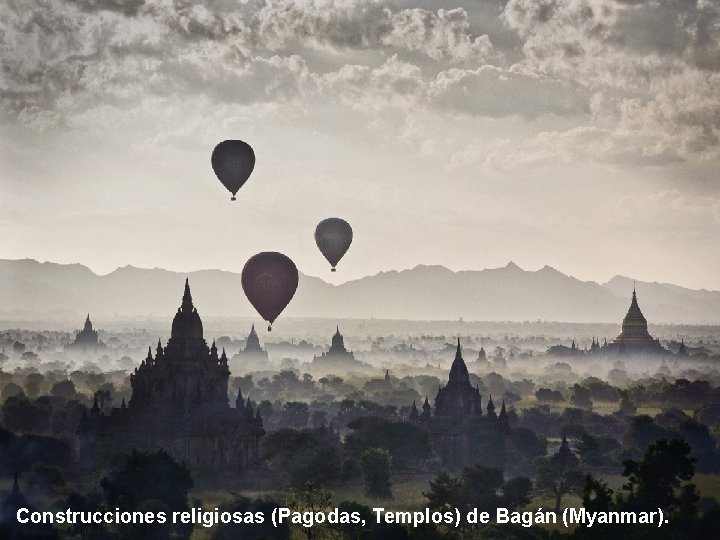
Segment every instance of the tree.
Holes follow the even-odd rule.
[[[682,440],[676,439],[669,441],[663,439],[648,447],[642,460],[638,461],[630,460],[625,462],[623,476],[628,477],[628,481],[623,487],[623,500],[626,506],[636,508],[661,508],[678,513],[681,509],[685,512],[692,511],[699,498],[694,484],[688,482],[694,477],[696,459],[689,456],[692,448]]]
[[[24,386],[27,394],[30,398],[34,399],[41,393],[42,387],[45,381],[45,377],[40,373],[31,373],[26,376]]]
[[[634,447],[642,451],[652,445],[657,441],[663,439],[671,439],[673,434],[672,432],[657,425],[651,417],[646,415],[640,415],[632,419],[632,422],[627,434],[626,439],[628,446]]]
[[[600,445],[596,438],[586,433],[581,437],[577,447],[579,455],[584,463],[591,465],[598,465],[602,464],[602,456],[600,450]]]
[[[287,507],[298,512],[325,512],[331,507],[332,495],[328,490],[308,480],[301,488],[291,489],[287,502]],[[304,527],[301,525],[295,525],[308,540],[311,540],[327,536],[328,530],[326,525],[317,524],[311,527]]]
[[[264,445],[266,457],[271,467],[285,475],[290,484],[296,487],[303,486],[310,480],[321,485],[338,478],[341,473],[341,464],[339,442],[318,430],[306,430],[298,431],[287,429],[282,429],[271,433],[267,436]]]
[[[556,402],[560,402],[564,399],[562,395],[559,391],[546,388],[539,388],[535,393],[536,399],[540,402],[549,402],[547,403]]]
[[[368,496],[381,499],[386,498],[392,498],[390,486],[390,471],[392,460],[390,453],[387,450],[378,448],[371,448],[363,452],[360,461],[363,471],[365,479],[365,491]]]
[[[545,493],[552,496],[555,499],[554,510],[558,515],[561,510],[562,499],[565,495],[574,494],[580,495],[582,493],[584,477],[581,471],[558,466],[550,460],[542,460],[538,466],[535,486],[537,491],[541,493]]]
[[[501,490],[502,494],[500,498],[500,506],[510,509],[515,509],[523,507],[527,505],[531,502],[532,483],[530,479],[524,476],[520,476],[508,480],[502,485]]]
[[[49,393],[53,396],[61,397],[67,400],[76,399],[77,395],[75,384],[69,380],[63,380],[53,384]]]
[[[286,426],[301,429],[307,427],[308,422],[310,415],[308,404],[303,402],[286,402],[283,408],[283,422]]]
[[[455,508],[461,509],[465,509],[465,503],[463,499],[463,483],[462,478],[454,478],[443,472],[438,475],[434,480],[429,482],[430,488],[428,492],[423,492],[424,497],[428,499],[428,507],[434,510],[443,510]]]
[[[547,442],[543,437],[539,437],[535,432],[528,428],[514,428],[510,434],[510,441],[513,449],[521,458],[527,462],[531,462],[537,458],[546,455],[547,449]]]
[[[415,424],[406,422],[393,422],[377,417],[363,417],[352,421],[347,425],[352,431],[345,437],[345,449],[351,455],[358,458],[366,450],[370,448],[382,448],[390,452],[394,466],[399,467],[407,467],[412,466],[428,458],[431,454],[430,442],[427,433]]]
[[[568,494],[581,494],[584,480],[583,474],[577,469],[578,463],[577,457],[573,454],[564,436],[559,451],[550,458],[540,460],[538,464],[538,471],[536,479],[536,488],[539,492],[543,492],[553,496],[555,500],[554,513],[559,514],[561,507],[562,497]]]
[[[28,432],[43,432],[47,430],[49,426],[51,417],[51,410],[47,403],[29,400],[23,396],[8,397],[2,407],[3,419],[4,425],[9,429],[13,431]]]
[[[439,474],[434,481],[430,481],[430,490],[422,494],[428,499],[428,508],[441,511],[457,508],[463,515],[473,508],[494,514],[496,507],[505,507],[513,511],[529,503],[532,486],[530,479],[526,477],[516,477],[504,482],[502,469],[477,465],[472,467],[466,467],[458,478],[452,477],[445,473]],[[468,528],[467,523],[461,528]]]
[[[114,386],[110,383],[104,385],[94,392],[94,396],[98,401],[101,410],[104,410],[106,404],[110,404],[112,401],[112,393],[111,388],[107,385]]]
[[[574,384],[570,402],[577,407],[585,409],[592,409],[591,393],[589,389],[585,387],[578,384]]]
[[[123,468],[113,471],[101,480],[100,484],[107,502],[112,507],[119,507],[126,511],[164,511],[168,512],[188,510],[188,492],[193,486],[192,477],[186,466],[175,461],[168,453],[161,449],[153,453],[133,451],[127,458]],[[193,524],[169,523],[164,526],[155,524],[151,525],[129,527],[120,533],[127,538],[188,538],[192,532]]]
[[[22,387],[17,384],[12,382],[8,382],[3,388],[0,394],[0,398],[6,399],[12,397],[25,397],[25,393]]]
[[[594,512],[596,511],[605,512],[610,510],[612,504],[613,490],[607,487],[607,483],[595,478],[589,473],[585,478],[585,483],[583,489],[583,506],[587,511]]]
[[[720,521],[716,503],[701,516],[698,515],[698,494],[695,486],[691,481],[694,474],[695,459],[689,456],[690,448],[683,440],[658,440],[647,448],[642,459],[626,461],[623,474],[628,480],[616,494],[606,484],[590,475],[586,477],[583,493],[583,506],[589,511],[645,511],[661,508],[667,521],[659,532],[656,525],[645,526],[629,525],[619,529],[617,525],[595,525],[591,528],[581,527],[573,533],[574,538],[601,540],[613,534],[617,537],[637,539],[691,539],[702,540],[716,536],[717,526]]]

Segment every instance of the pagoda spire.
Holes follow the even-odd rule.
[[[193,303],[189,285],[189,280],[190,279],[186,278],[184,292],[182,300],[181,309],[183,311],[192,311],[194,306],[193,307]]]
[[[462,356],[460,341],[459,336],[458,338],[455,358],[452,364],[449,377],[449,382],[469,382],[469,373]]]
[[[413,401],[409,418],[412,420],[416,420],[419,416],[419,412],[416,405],[416,401],[414,399]]]
[[[14,515],[14,510],[27,506],[27,502],[25,498],[22,494],[19,487],[17,467],[14,472],[14,479],[12,489],[10,493],[6,499],[4,503],[4,510],[11,510]]]

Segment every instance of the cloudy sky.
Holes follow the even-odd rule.
[[[292,257],[303,272],[329,279],[328,265],[314,247],[313,228],[324,217],[343,216],[355,229],[354,245],[331,279],[342,281],[385,270],[435,263],[462,270],[501,266],[512,260],[527,270],[550,265],[582,279],[604,281],[616,274],[720,290],[720,3],[710,0],[313,0],[4,0],[0,5],[0,220],[3,232],[0,257],[80,262],[103,274],[125,264],[183,270],[218,268],[239,271],[247,258],[258,251],[279,250]],[[212,173],[209,157],[216,142],[240,137],[255,147],[256,169],[234,203]]]

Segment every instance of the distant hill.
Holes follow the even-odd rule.
[[[628,307],[633,285],[633,279],[617,276],[604,285],[581,281],[547,266],[537,271],[525,271],[513,263],[501,268],[455,272],[441,266],[419,266],[408,270],[383,272],[336,286],[302,273],[296,296],[286,311],[286,316],[305,317],[409,319],[420,320],[476,320],[499,321],[547,320],[570,322],[620,322]],[[66,313],[133,316],[170,316],[178,309],[185,277],[189,277],[196,305],[202,316],[253,317],[254,311],[242,292],[239,274],[215,269],[185,273],[125,266],[101,277],[80,264],[59,264],[26,260],[0,260],[0,311],[6,319],[16,314],[26,318],[54,313]],[[650,323],[720,324],[720,291],[690,290],[675,285],[638,281],[636,286],[641,307]]]

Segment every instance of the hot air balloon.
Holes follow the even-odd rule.
[[[216,175],[221,182],[232,194],[231,200],[236,200],[235,196],[238,190],[242,187],[249,177],[253,170],[255,163],[255,155],[253,150],[250,145],[240,140],[225,140],[218,144],[214,149],[211,158],[212,167]]]
[[[351,227],[345,220],[338,218],[329,218],[320,222],[317,226],[315,232],[315,240],[318,247],[324,256],[332,266],[331,272],[336,272],[335,267],[350,247],[353,236],[353,232]]]
[[[246,263],[243,269],[241,278],[243,290],[251,303],[262,317],[269,322],[268,331],[272,331],[272,324],[293,297],[298,285],[298,271],[292,260],[283,254],[276,252],[262,252],[251,257]]]

